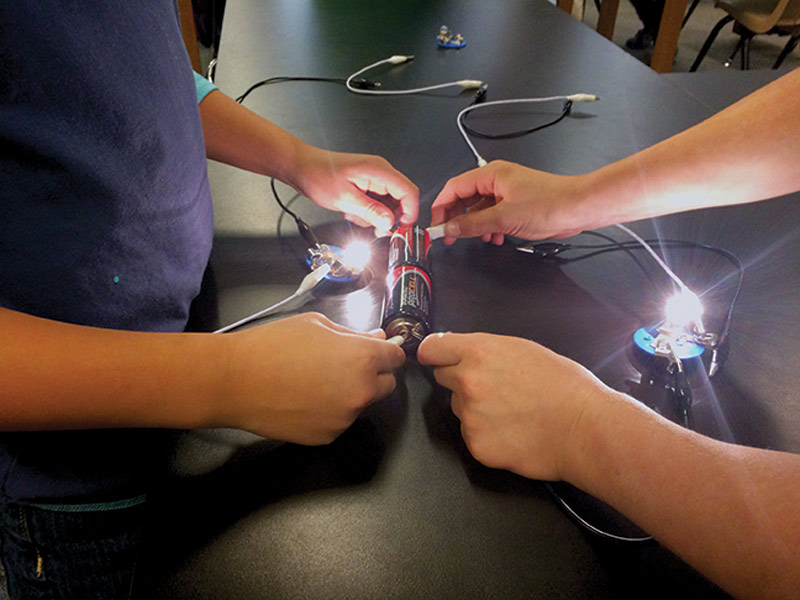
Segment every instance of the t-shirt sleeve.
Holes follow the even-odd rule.
[[[194,77],[197,96],[197,100],[198,104],[204,99],[207,94],[216,89],[219,89],[215,85],[199,74],[193,71]]]

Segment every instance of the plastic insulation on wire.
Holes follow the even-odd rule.
[[[345,85],[348,81],[344,78],[318,77],[294,76],[276,76],[258,82],[252,85],[243,93],[234,100],[241,104],[252,91],[266,85],[289,82],[325,82]],[[351,81],[351,84],[358,89],[372,89],[380,87],[381,83],[359,78]]]
[[[499,100],[470,105],[461,110],[456,117],[457,126],[465,142],[474,156],[479,167],[485,166],[487,162],[478,152],[476,148],[470,139],[463,122],[465,116],[469,113],[476,110],[492,106],[559,101],[571,104],[575,102],[589,102],[598,100],[598,96],[591,94],[580,93],[576,94],[533,98],[526,98]],[[540,128],[533,128],[530,132],[535,131]],[[515,137],[512,135],[506,135],[506,137]],[[558,119],[559,121],[564,115]]]
[[[466,124],[466,118],[462,119],[462,125],[465,131],[472,136],[484,139],[490,139],[497,140],[518,138],[544,129],[558,123],[571,113],[572,101],[565,101],[561,113],[554,119],[546,123],[525,129],[496,134],[483,132],[471,127]]]
[[[225,333],[239,328],[247,324],[270,315],[276,312],[294,300],[304,297],[330,272],[330,265],[323,264],[306,275],[297,289],[293,294],[273,305],[250,315],[236,322],[216,330],[212,333]]]
[[[394,56],[378,61],[367,66],[354,73],[347,78],[345,85],[349,91],[357,94],[374,95],[406,95],[432,91],[452,87],[459,87],[463,89],[475,89],[482,86],[484,82],[477,80],[461,80],[439,84],[422,87],[403,90],[387,90],[365,89],[357,87],[354,83],[356,78],[368,71],[385,64],[396,65],[413,60],[415,56],[401,55],[394,55]]]
[[[648,249],[637,241],[620,242],[597,232],[588,231],[584,234],[597,235],[609,240],[607,244],[576,244],[561,242],[538,242],[533,244],[519,246],[518,249],[535,255],[544,260],[557,260],[565,262],[573,262],[590,258],[605,253],[619,251],[644,250]],[[696,249],[712,252],[728,260],[736,269],[736,286],[728,305],[718,340],[718,346],[723,345],[729,333],[733,312],[742,288],[744,275],[744,267],[740,259],[730,251],[722,248],[689,241],[669,239],[648,239],[644,241],[650,246],[656,248],[671,248]],[[576,257],[562,257],[562,253],[583,250],[589,251]]]
[[[582,517],[554,488],[549,482],[543,482],[546,488],[567,513],[583,527],[592,533],[606,539],[618,542],[633,543],[640,543],[652,541],[653,537],[649,535],[633,537],[631,536],[622,536],[608,532],[594,525]]]
[[[622,224],[617,224],[616,227],[623,231],[639,243],[653,258],[657,263],[678,286],[681,291],[689,291],[689,289],[684,283],[669,267],[645,240],[626,226]]]

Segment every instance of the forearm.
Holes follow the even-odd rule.
[[[298,166],[306,154],[318,150],[241,105],[219,91],[213,91],[206,96],[199,105],[207,153],[208,158],[260,174],[273,176],[288,183],[293,183],[292,178],[298,170]]]
[[[596,227],[693,209],[756,201],[800,190],[800,134],[800,69],[792,72],[694,127],[629,157],[581,177],[581,210],[588,227]]]
[[[596,402],[582,416],[577,427],[564,473],[569,481],[614,506],[711,579],[738,597],[778,598],[791,597],[800,587],[800,518],[797,507],[800,502],[800,456],[725,444],[690,432],[667,421],[623,395],[609,392],[608,402]]]
[[[0,308],[0,330],[7,341],[0,348],[0,379],[3,391],[0,403],[0,428],[6,430],[66,429],[112,427],[154,427],[187,428],[211,426],[214,421],[219,388],[218,370],[224,367],[224,337],[198,334],[160,334],[117,331],[72,325],[34,317]]]

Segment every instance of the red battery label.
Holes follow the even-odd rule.
[[[422,228],[414,226],[405,226],[400,228],[392,234],[390,241],[389,264],[390,269],[395,266],[402,264],[415,264],[423,266],[426,265],[428,252],[431,245],[430,237],[426,230]]]
[[[403,265],[394,268],[387,279],[387,288],[388,292],[386,310],[387,317],[401,313],[410,314],[427,323],[430,314],[431,292],[431,282],[427,273],[419,267],[407,265]]]

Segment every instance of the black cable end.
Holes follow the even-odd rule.
[[[473,100],[473,104],[477,104],[483,102],[486,97],[488,89],[488,83],[483,83],[478,89]]]
[[[313,232],[311,228],[305,221],[298,217],[296,217],[295,220],[299,233],[308,244],[313,247],[319,246],[319,240]]]
[[[355,88],[360,89],[375,89],[381,87],[381,83],[375,81],[369,80],[362,78],[351,80],[350,84]]]

